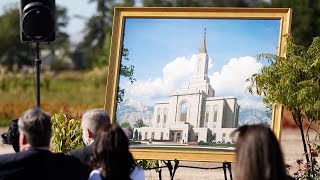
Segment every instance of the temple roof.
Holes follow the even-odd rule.
[[[206,46],[206,28],[204,28],[204,37],[203,35],[202,45],[200,49],[199,48],[199,53],[207,53]]]

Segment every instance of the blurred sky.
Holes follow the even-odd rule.
[[[86,20],[96,13],[96,4],[94,3],[88,3],[89,0],[56,0],[56,4],[67,8],[68,12],[68,15],[70,19],[69,23],[66,29],[71,38],[71,40],[72,44],[76,44],[78,42],[83,38],[83,34],[82,31],[83,31]],[[20,2],[20,0],[0,0],[0,15],[2,15],[5,9],[14,6],[18,7]],[[135,3],[136,6],[141,6],[143,0],[136,0]],[[271,1],[269,0],[262,0],[265,1]]]
[[[87,18],[89,18],[94,14],[96,13],[96,4],[94,3],[88,3],[88,0],[56,0],[56,4],[67,8],[68,12],[68,15],[70,19],[69,23],[66,29],[66,30],[69,34],[71,37],[71,42],[74,44],[78,42],[82,39],[83,35],[82,31],[83,31],[85,23]],[[12,7],[18,7],[20,2],[19,0],[0,0],[0,14],[2,15],[5,10],[6,9]]]

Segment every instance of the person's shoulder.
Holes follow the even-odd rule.
[[[40,164],[36,162],[40,159],[41,160],[45,158],[45,156],[39,156],[39,153],[38,153],[34,151],[28,151],[30,150],[26,151],[20,152],[10,154],[0,155],[0,179],[5,174],[9,176],[20,176],[19,174],[23,173],[27,173],[25,171],[28,169],[37,168]],[[28,172],[27,174],[32,174],[32,172]]]
[[[81,148],[77,149],[75,149],[67,153],[67,155],[76,156],[81,153],[81,150],[82,152],[84,147]]]
[[[21,152],[13,153],[0,155],[0,165],[6,164],[10,162],[13,162],[20,161],[27,158],[31,156],[36,153],[30,151],[23,151]]]
[[[2,159],[10,158],[15,156],[21,152],[17,152],[19,153],[13,153],[5,154],[1,154],[0,157]]]
[[[92,154],[93,152],[93,144],[90,144],[90,145],[82,147],[83,148],[76,149],[69,152],[68,155],[74,156],[78,157],[76,156],[81,156],[85,154]]]
[[[144,180],[145,178],[144,171],[141,167],[137,166],[135,166],[135,167],[131,174],[130,175],[131,179],[134,180]]]
[[[0,155],[0,168],[3,164],[4,165],[8,163],[16,160],[17,155],[16,153],[12,153],[10,154],[6,154]]]
[[[89,176],[89,180],[101,180],[101,178],[102,180],[101,175],[99,170],[95,170],[91,171],[91,172]]]
[[[59,162],[64,162],[70,164],[70,163],[73,164],[71,163],[75,164],[79,164],[80,162],[80,160],[72,156],[67,155],[62,153],[54,153],[55,159]]]

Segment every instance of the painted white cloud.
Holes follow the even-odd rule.
[[[196,61],[196,56],[194,56],[190,59],[192,60],[188,60],[184,57],[179,57],[174,60],[166,65],[163,69],[162,71],[163,73],[163,78],[164,84],[172,90],[178,86],[181,85],[180,82],[180,81],[189,77],[194,72]]]
[[[145,100],[150,99],[157,100],[162,99],[166,100],[171,93],[185,86],[186,86],[195,70],[197,58],[194,54],[189,60],[185,57],[178,57],[169,63],[165,65],[165,66],[162,70],[162,77],[152,78],[145,80],[138,80],[132,84],[127,84],[125,88],[126,90],[127,96]],[[209,64],[210,67],[213,64]]]
[[[241,108],[252,109],[264,109],[266,106],[262,101],[251,97],[252,98],[248,97],[244,97],[240,99],[239,98],[238,103],[241,107]]]
[[[167,101],[169,95],[173,92],[186,86],[195,70],[197,59],[197,55],[193,55],[190,59],[183,57],[179,57],[164,66],[161,77],[151,78],[144,80],[138,80],[132,84],[128,83],[123,87],[126,89],[126,97],[141,100],[148,104],[152,104],[155,102]],[[217,96],[237,96],[239,103],[242,107],[247,107],[256,106],[263,107],[261,100],[256,100],[258,99],[245,91],[248,85],[245,80],[253,74],[259,71],[264,66],[254,58],[249,56],[245,56],[247,57],[233,58],[229,60],[228,64],[224,65],[220,71],[209,74],[210,81],[212,86],[215,90]],[[212,60],[210,57],[208,68],[213,67]]]
[[[209,75],[210,81],[212,86],[215,90],[217,96],[235,96],[238,98],[239,102],[242,106],[248,106],[252,105],[256,103],[256,105],[262,106],[261,102],[256,101],[257,98],[246,92],[246,88],[248,87],[249,83],[245,82],[249,77],[260,70],[264,66],[254,58],[249,56],[244,57],[230,59],[229,63],[222,67],[221,71],[215,72],[211,75]]]

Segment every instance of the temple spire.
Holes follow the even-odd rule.
[[[207,53],[206,46],[206,26],[204,29],[204,34],[201,48],[199,49],[199,53]]]

